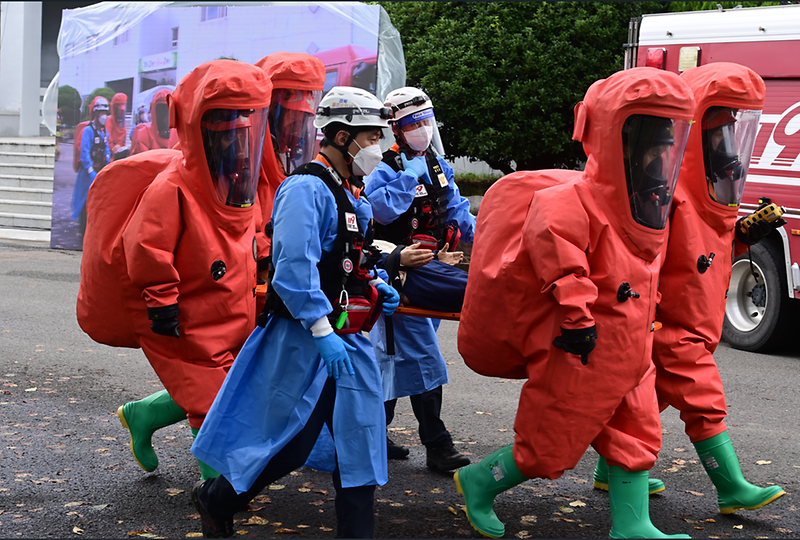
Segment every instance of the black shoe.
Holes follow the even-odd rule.
[[[233,518],[223,519],[217,519],[208,512],[200,500],[200,496],[203,487],[204,481],[196,481],[191,491],[191,499],[200,516],[202,533],[204,538],[226,538],[234,536],[233,523]]]
[[[393,459],[397,460],[402,459],[407,459],[409,453],[409,449],[402,446],[395,444],[387,435],[387,455],[388,459]]]
[[[457,451],[453,444],[440,447],[427,449],[427,466],[431,469],[440,472],[448,472],[470,464],[470,459]]]

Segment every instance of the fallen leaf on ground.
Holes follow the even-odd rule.
[[[733,528],[736,529],[743,529],[743,525],[739,524],[741,525],[734,525]]]
[[[704,494],[702,493],[690,490],[679,490],[697,496],[704,496]]]
[[[537,522],[537,516],[533,515],[527,515],[521,517],[521,522],[526,524],[535,523]]]
[[[334,529],[323,526],[320,526],[320,530],[327,532],[329,532],[333,530]]]
[[[280,528],[276,530],[275,529],[274,533],[279,534],[300,534],[300,531],[292,529],[284,528]]]
[[[202,532],[190,532],[185,535],[185,537],[196,538],[201,538],[203,537]]]
[[[524,539],[532,537],[531,536],[528,530],[523,530],[518,532],[515,536],[518,538]]]
[[[684,448],[674,448],[674,451],[677,452],[684,452],[687,450]]]
[[[458,513],[458,511],[454,508],[452,507],[448,507],[448,512],[449,510],[452,514],[457,515]]]
[[[765,465],[770,464],[773,462],[769,460],[759,460],[755,463],[758,465]]]
[[[76,534],[81,535],[84,533],[84,530],[76,526],[74,526],[72,530],[72,532]]]
[[[783,528],[775,528],[774,530],[778,532],[789,534],[793,533],[793,531],[789,529]]]
[[[259,516],[252,516],[247,520],[241,523],[243,525],[268,525],[269,521]]]
[[[305,493],[310,492],[311,492],[311,489],[303,487],[297,489],[299,490],[297,491]]]
[[[577,500],[570,503],[569,502],[569,506],[574,507],[585,507],[586,505],[587,504],[579,500]]]
[[[259,495],[254,498],[255,502],[262,503],[271,503],[271,501],[269,497],[265,495]]]
[[[73,507],[83,505],[88,505],[91,503],[84,501],[80,501],[78,502],[71,502],[64,505],[64,507]]]
[[[558,509],[563,513],[573,513],[574,511],[574,509],[569,507],[563,506],[562,506]]]
[[[283,485],[277,484],[272,484],[268,486],[269,491],[270,490],[281,490],[285,488],[287,486]]]
[[[475,414],[484,415],[492,415],[492,413],[488,412],[480,411],[476,411]]]
[[[178,495],[182,493],[186,490],[175,488],[167,488],[166,491],[169,495],[169,496],[173,496]]]

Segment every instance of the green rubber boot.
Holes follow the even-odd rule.
[[[594,473],[593,480],[593,484],[594,488],[606,491],[609,491],[608,480],[608,467],[606,459],[599,455]],[[652,495],[661,492],[665,490],[665,484],[661,479],[649,478],[648,483],[649,494]]]
[[[609,495],[612,525],[608,538],[644,538],[648,539],[663,538],[692,538],[687,535],[665,535],[651,523],[649,516],[648,477],[648,471],[628,472],[618,466],[608,466]]]
[[[186,414],[172,399],[165,389],[140,400],[127,403],[119,407],[117,412],[123,427],[130,431],[131,439],[131,449],[135,460],[145,471],[152,472],[158,467],[158,458],[152,445],[152,435],[156,430],[176,423],[187,418]]]
[[[744,479],[739,462],[727,432],[727,430],[717,435],[694,444],[703,465],[717,491],[719,508],[722,514],[730,514],[742,509],[751,510],[760,508],[774,501],[783,496],[786,492],[778,485],[762,488],[751,484]]]
[[[220,476],[220,473],[211,467],[200,460],[196,458],[198,463],[199,468],[201,473],[201,481]],[[196,438],[199,429],[191,428],[193,439]]]
[[[513,457],[513,444],[497,450],[479,463],[468,465],[458,470],[454,475],[454,479],[458,493],[464,496],[467,516],[474,529],[483,535],[492,538],[501,538],[505,532],[505,526],[497,517],[493,509],[494,500],[497,495],[523,482],[528,479],[518,469]]]

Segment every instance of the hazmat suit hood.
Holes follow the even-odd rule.
[[[322,92],[324,88],[325,76],[325,65],[317,58],[305,53],[278,52],[268,55],[254,64],[263,70],[273,85],[273,90],[298,90],[306,92]],[[266,136],[262,160],[262,175],[259,181],[259,188],[267,186],[268,180],[272,186],[271,193],[273,197],[278,185],[293,171],[285,171],[276,158],[271,136]],[[315,111],[317,106],[312,106],[310,110]],[[269,207],[271,212],[271,201]]]
[[[211,109],[264,109],[269,106],[272,86],[263,71],[250,64],[231,60],[214,60],[196,68],[182,79],[173,93],[166,98],[169,105],[169,127],[177,129],[178,137],[184,158],[179,168],[184,182],[196,195],[197,200],[205,207],[209,214],[215,216],[220,226],[228,230],[246,230],[253,217],[252,207],[240,208],[226,205],[218,199],[209,169],[201,133],[201,120],[205,112]]]
[[[608,78],[595,82],[588,90],[583,101],[576,105],[573,139],[581,141],[588,159],[582,179],[588,185],[593,196],[609,218],[611,224],[633,254],[647,261],[654,261],[661,249],[666,231],[644,226],[635,220],[631,210],[622,141],[623,124],[631,115],[647,115],[668,118],[676,122],[676,146],[686,144],[685,132],[693,116],[695,104],[693,95],[687,84],[675,73],[644,67],[618,72]],[[678,138],[677,122],[683,122],[683,138]]]
[[[154,141],[158,141],[159,147],[167,149],[170,138],[169,125],[165,126],[159,126],[159,121],[157,111],[159,105],[164,106],[168,105],[167,97],[173,93],[169,90],[164,88],[157,91],[152,97],[149,112],[150,110],[150,129],[151,135]],[[167,136],[163,137],[160,131],[159,127],[163,128],[167,127]]]
[[[681,76],[693,92],[696,101],[695,122],[689,137],[679,178],[678,189],[691,199],[700,217],[721,235],[729,233],[733,228],[738,216],[738,206],[728,206],[715,202],[709,195],[704,164],[704,156],[701,124],[706,112],[711,107],[728,107],[741,110],[759,111],[763,109],[765,98],[765,84],[759,75],[749,68],[735,63],[720,62],[688,69]],[[739,148],[740,152],[747,153],[746,159],[748,163],[756,133],[752,133],[749,148]]]
[[[122,93],[117,93],[112,97],[109,115],[106,121],[106,129],[109,135],[109,142],[110,146],[121,146],[125,144],[126,136],[125,115],[128,98],[126,94]],[[122,126],[117,122],[116,111],[120,106],[122,110]],[[111,150],[113,154],[114,149]]]

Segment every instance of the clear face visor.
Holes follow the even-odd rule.
[[[711,107],[705,112],[702,123],[702,138],[704,162],[709,195],[713,201],[724,206],[738,206],[741,200],[747,173],[754,148],[761,111],[747,110],[740,110],[724,107]]]
[[[119,123],[125,120],[125,105],[120,103],[119,103],[114,106],[114,117],[115,121]]]
[[[688,122],[661,117],[645,115],[633,115],[626,120],[623,129],[623,149],[625,156],[625,168],[630,206],[633,218],[638,223],[649,228],[660,230],[665,228],[675,187],[679,174],[690,126]]]
[[[254,109],[213,109],[206,112],[201,122],[201,130],[207,162],[217,197],[224,205],[241,208],[252,206],[255,201],[256,191],[267,124],[268,109]]]
[[[276,89],[273,93],[272,101],[269,111],[269,131],[272,138],[272,145],[278,162],[287,176],[299,166],[309,162],[313,159],[316,142],[316,129],[313,124],[316,110],[323,95],[322,91],[295,90],[289,89]]]
[[[422,152],[427,150],[432,147],[435,151],[437,155],[443,155],[444,152],[438,125],[432,109],[426,109],[402,118],[397,123],[405,145],[417,152]]]

